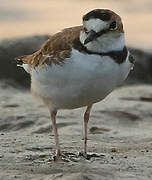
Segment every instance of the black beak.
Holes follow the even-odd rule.
[[[88,34],[88,36],[84,42],[84,44],[86,44],[90,42],[96,38],[97,33],[95,31],[91,30]]]
[[[109,32],[109,29],[104,29],[98,32],[93,31],[95,30],[91,30],[88,34],[88,36],[84,42],[84,45],[92,41],[100,36],[101,36],[106,33]]]

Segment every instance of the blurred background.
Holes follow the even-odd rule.
[[[152,40],[151,36],[152,28],[152,0],[146,0],[142,1],[136,0],[82,0],[61,0],[63,1],[55,0],[12,0],[14,1],[6,0],[0,0],[0,47],[0,79],[13,79],[24,86],[29,87],[29,82],[28,75],[20,69],[16,67],[14,60],[13,62],[14,57],[20,56],[22,55],[31,53],[37,50],[41,45],[49,36],[58,31],[66,27],[80,25],[82,21],[82,15],[91,10],[95,8],[108,8],[114,11],[120,15],[123,20],[127,43],[137,60],[137,65],[135,68],[134,75],[126,82],[136,82],[133,80],[138,80],[143,83],[151,83],[151,79],[152,75],[151,70],[151,54]]]
[[[139,0],[85,0],[49,0],[12,0],[14,1],[6,0],[0,0],[0,25],[1,29],[0,34],[0,38],[6,38],[19,37],[44,34],[51,34],[56,32],[63,28],[77,25],[81,24],[82,15],[91,10],[95,8],[108,8],[113,10],[117,12],[122,17],[124,24],[127,39],[128,43],[134,44],[143,47],[151,45],[152,41],[151,35],[152,29],[152,1],[150,0],[139,1]]]

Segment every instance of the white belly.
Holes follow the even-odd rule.
[[[91,104],[99,101],[106,97],[116,86],[125,80],[130,70],[131,65],[128,60],[124,63],[120,65],[114,62],[111,58],[107,56],[89,55],[82,54],[73,49],[71,58],[66,60],[64,66],[55,65],[38,68],[32,70],[31,75],[32,84],[31,85],[32,91],[38,95],[49,100],[51,105],[55,108],[60,109],[70,109],[77,108]]]

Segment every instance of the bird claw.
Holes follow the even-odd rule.
[[[80,160],[80,158],[83,158],[87,160],[91,160],[91,158],[101,158],[105,156],[104,154],[92,153],[87,153],[87,154],[82,152],[78,152],[78,154],[76,154],[69,152],[63,152],[65,153],[61,152],[63,153],[59,155],[60,154],[55,154],[57,155],[53,156],[53,161],[55,162],[59,161],[66,162],[76,162]]]
[[[54,156],[53,157],[53,161],[55,162],[60,161],[67,162],[74,161],[74,159],[73,159],[76,155],[75,154],[70,152],[71,153],[67,152],[62,152],[62,154],[57,154]]]
[[[55,155],[53,157],[53,161],[55,162],[59,160],[61,158],[59,156]]]
[[[85,158],[87,160],[89,160],[94,157],[94,158],[98,158],[103,157],[106,155],[95,153],[88,153],[90,154],[86,153],[88,154],[81,152],[80,153],[79,151],[78,156]]]

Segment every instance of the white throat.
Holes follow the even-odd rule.
[[[93,52],[97,52],[99,53],[113,51],[118,51],[123,49],[125,45],[125,40],[124,33],[120,34],[121,33],[117,34],[114,34],[112,31],[111,34],[109,33],[102,36],[93,41],[88,43],[88,44],[85,45],[87,49]],[[87,36],[86,36],[85,32],[81,32],[80,35],[80,40],[83,45],[84,43],[84,42]]]

